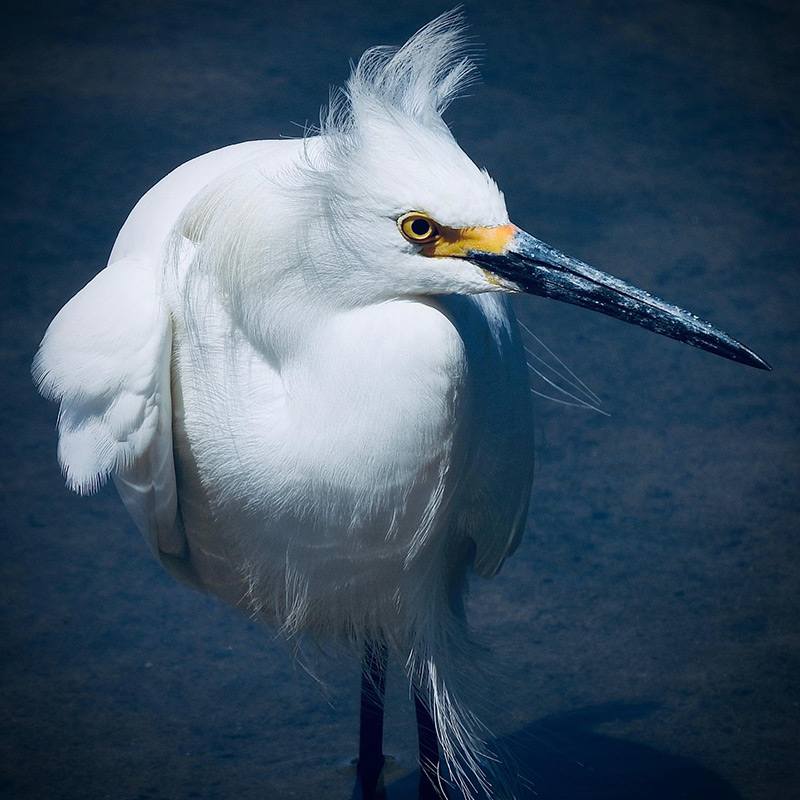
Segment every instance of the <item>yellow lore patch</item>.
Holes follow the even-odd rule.
[[[501,254],[507,251],[508,247],[519,228],[512,224],[502,226],[490,227],[473,227],[456,229],[440,226],[438,237],[422,246],[421,250],[424,255],[434,257],[466,257],[470,251],[476,251]]]

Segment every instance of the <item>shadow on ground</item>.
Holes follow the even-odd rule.
[[[498,741],[495,746],[508,764],[513,764],[518,774],[516,785],[508,786],[517,800],[658,800],[738,800],[742,797],[730,784],[706,768],[688,759],[661,752],[649,746],[597,733],[593,728],[604,723],[645,716],[655,710],[652,703],[634,704],[607,704],[560,715],[545,717]],[[387,800],[417,800],[418,771],[387,787]]]

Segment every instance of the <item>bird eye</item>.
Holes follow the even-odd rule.
[[[435,222],[425,215],[417,212],[411,212],[401,217],[398,221],[398,225],[403,236],[409,241],[416,244],[423,244],[434,240],[440,235],[439,230]]]

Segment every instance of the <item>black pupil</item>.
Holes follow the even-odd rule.
[[[411,230],[413,234],[419,237],[423,237],[429,234],[431,230],[430,223],[426,220],[421,218],[416,218],[411,223]]]

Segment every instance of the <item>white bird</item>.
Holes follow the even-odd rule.
[[[43,394],[59,401],[59,458],[70,489],[89,494],[110,477],[157,559],[178,579],[276,627],[289,639],[303,634],[348,643],[365,651],[358,792],[368,798],[380,789],[383,682],[387,652],[404,662],[416,695],[421,749],[421,795],[434,797],[446,776],[469,798],[488,785],[480,723],[459,695],[459,671],[469,652],[463,600],[469,574],[492,577],[517,546],[526,521],[533,464],[531,409],[524,354],[507,294],[529,292],[583,305],[758,368],[770,368],[747,348],[696,317],[555,250],[510,224],[503,196],[491,178],[460,150],[440,114],[472,76],[457,15],[450,13],[425,26],[400,49],[372,48],[357,63],[344,91],[334,96],[317,133],[295,140],[249,142],[224,148],[183,164],[143,196],[120,231],[106,268],[60,310],[44,337],[32,371]]]

